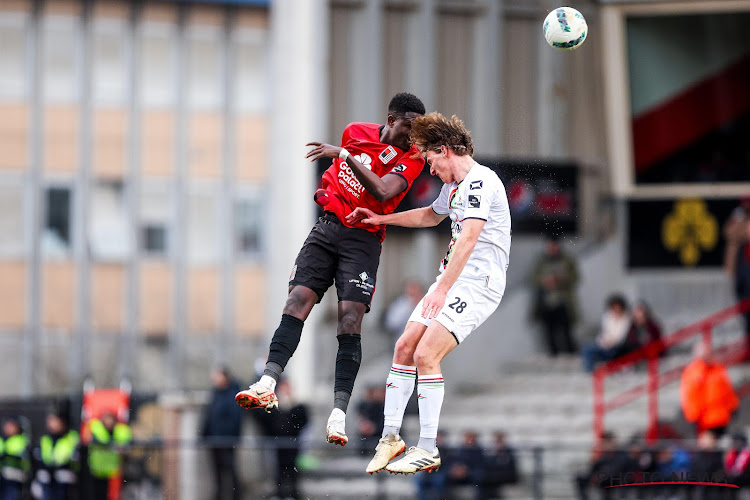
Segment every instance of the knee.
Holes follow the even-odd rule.
[[[414,357],[415,347],[413,344],[402,337],[397,340],[394,350],[394,362],[405,365],[412,365],[414,362]]]
[[[317,295],[311,290],[307,293],[298,287],[293,288],[288,295],[283,311],[283,314],[291,315],[304,321],[317,301]]]
[[[420,349],[419,346],[415,350],[413,356],[414,363],[415,363],[419,372],[426,374],[435,373],[435,370],[437,370],[439,365],[434,358],[434,356],[428,353],[426,349]]]
[[[343,311],[339,319],[337,333],[338,335],[345,334],[353,334],[351,333],[359,334],[361,331],[361,324],[364,312],[354,308],[350,308]]]

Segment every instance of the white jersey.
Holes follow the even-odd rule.
[[[443,272],[451,256],[453,247],[460,234],[463,222],[467,219],[481,219],[486,221],[475,246],[461,274],[462,278],[477,278],[485,281],[485,286],[502,292],[505,287],[511,240],[511,217],[506,193],[503,183],[492,170],[475,162],[465,178],[459,183],[444,184],[438,197],[432,204],[432,209],[438,214],[448,214],[452,222],[452,237],[446,256],[441,262],[439,270]]]

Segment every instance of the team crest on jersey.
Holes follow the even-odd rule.
[[[475,181],[471,181],[470,186],[470,190],[481,189],[483,186],[483,181],[481,180],[477,180]]]
[[[459,193],[457,188],[454,188],[452,192],[450,193],[449,198],[449,208],[455,208],[463,206],[463,199]]]
[[[402,164],[397,164],[392,170],[392,172],[400,173],[405,171],[406,170],[406,166]]]
[[[389,145],[386,149],[385,149],[379,154],[379,158],[383,164],[387,164],[397,156],[397,153],[393,147]]]
[[[475,208],[480,208],[481,196],[477,195],[469,195],[468,199],[469,205],[470,207]]]

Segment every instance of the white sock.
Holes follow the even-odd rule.
[[[384,411],[384,424],[383,437],[390,435],[394,437],[399,434],[403,419],[405,409],[413,392],[416,378],[416,367],[397,364],[394,363],[387,378],[386,385],[386,393]]]
[[[272,391],[274,391],[276,386],[277,381],[272,377],[264,374],[259,381],[260,384],[268,388]]]
[[[434,451],[437,434],[440,412],[444,397],[444,382],[442,374],[420,374],[417,381],[420,424],[420,443],[418,447],[426,449],[430,452]]]
[[[342,410],[338,408],[334,408],[331,413],[329,417],[328,421],[345,421],[345,417],[346,415]]]

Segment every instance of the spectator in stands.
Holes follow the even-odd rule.
[[[28,436],[24,433],[19,420],[15,418],[8,418],[3,421],[2,434],[2,453],[0,457],[0,500],[21,500],[23,491],[28,481],[31,466],[30,455],[30,444]]]
[[[436,444],[440,450],[442,466],[439,469],[429,474],[420,474],[416,475],[417,500],[443,500],[448,497],[448,489],[449,469],[453,459],[453,448],[448,446],[445,442],[446,436],[444,431],[438,429],[437,433]]]
[[[697,438],[697,448],[693,454],[690,470],[700,481],[713,482],[720,482],[727,479],[727,475],[724,470],[721,450],[718,447],[717,438],[712,430],[705,430]],[[715,487],[698,487],[693,490],[694,497],[703,500],[717,500],[723,498],[724,489],[719,490]]]
[[[505,434],[500,431],[494,432],[494,445],[484,457],[485,470],[480,497],[483,500],[491,498],[502,498],[502,486],[509,484],[514,484],[518,482],[518,476],[516,455],[515,450],[507,444]]]
[[[726,242],[724,264],[724,268],[727,275],[731,277],[735,275],[738,250],[748,241],[748,226],[750,226],[750,196],[741,199],[739,204],[732,212],[723,227],[723,232]]]
[[[605,313],[603,314],[601,330],[593,342],[583,346],[582,354],[584,369],[588,372],[593,372],[598,362],[609,361],[622,354],[625,349],[627,336],[631,325],[627,302],[623,296],[617,294],[609,297]]]
[[[747,239],[739,248],[735,257],[734,275],[735,291],[737,300],[739,301],[750,298],[750,221],[747,221],[744,226]],[[745,334],[747,347],[750,351],[750,311],[743,313],[745,328]]]
[[[132,437],[131,429],[126,423],[118,422],[114,413],[106,412],[98,419],[91,419],[88,423],[88,432],[91,438],[88,449],[88,465],[90,473],[89,496],[86,498],[99,499],[108,499],[113,478],[121,477],[124,448],[130,444]]]
[[[703,431],[712,430],[717,437],[721,437],[730,421],[733,413],[738,407],[739,402],[725,367],[714,358],[711,351],[711,347],[704,342],[697,342],[694,347],[693,360],[686,367],[681,375],[680,396],[682,409],[686,420],[696,425],[696,435],[700,436]]]
[[[241,390],[228,368],[224,367],[217,367],[211,373],[213,388],[210,395],[210,399],[204,413],[200,433],[209,448],[211,461],[213,467],[214,491],[214,499],[219,500],[239,500],[241,496],[241,487],[236,468],[236,446],[240,440],[242,423],[243,411],[234,401],[234,396]]]
[[[627,469],[631,462],[626,452],[618,447],[615,435],[607,430],[602,436],[598,443],[593,446],[589,470],[575,477],[578,492],[580,500],[588,500],[590,487],[600,489],[603,499],[609,499],[613,490],[605,488],[613,484],[617,484],[628,470]]]
[[[361,452],[369,454],[379,441],[384,423],[384,410],[385,394],[386,388],[381,385],[367,387],[364,398],[360,403],[357,408],[358,428],[360,439],[359,447]]]
[[[397,340],[403,332],[410,316],[419,302],[425,294],[425,290],[423,284],[417,280],[411,279],[405,283],[403,292],[389,304],[383,318],[383,326],[393,340]]]
[[[300,446],[299,437],[308,423],[308,410],[306,405],[299,403],[295,404],[290,384],[286,379],[282,378],[277,382],[276,393],[279,398],[286,402],[284,407],[274,411],[274,414],[258,411],[249,413],[259,425],[262,433],[266,438],[266,442],[270,449],[275,452],[276,462],[275,480],[276,488],[275,497],[282,499],[295,499],[300,498],[298,485],[299,481],[299,471],[296,463],[300,452]]]
[[[563,251],[556,235],[548,235],[546,242],[545,250],[537,260],[531,275],[531,283],[534,291],[532,313],[533,317],[541,323],[546,345],[549,355],[555,356],[559,353],[573,353],[578,350],[572,332],[572,327],[575,322],[577,314],[577,306],[576,289],[579,279],[578,267],[574,258]]]
[[[70,429],[67,415],[53,410],[47,416],[46,422],[47,432],[41,437],[38,448],[34,452],[35,461],[37,465],[35,479],[41,490],[41,500],[67,500],[71,498],[76,485],[79,471],[79,447],[80,439],[77,431]]]
[[[626,351],[632,351],[654,342],[660,343],[662,333],[659,325],[652,314],[649,306],[644,301],[639,301],[634,305],[631,315],[631,325],[628,334]]]
[[[747,438],[743,433],[739,432],[732,435],[732,441],[729,449],[724,458],[724,469],[732,483],[742,487],[746,487],[750,485],[750,449]]]
[[[448,466],[448,479],[450,487],[461,486],[471,486],[474,491],[475,498],[481,498],[481,494],[484,475],[484,458],[482,450],[478,443],[478,436],[476,432],[471,430],[464,431],[462,444],[454,451],[451,462]]]

